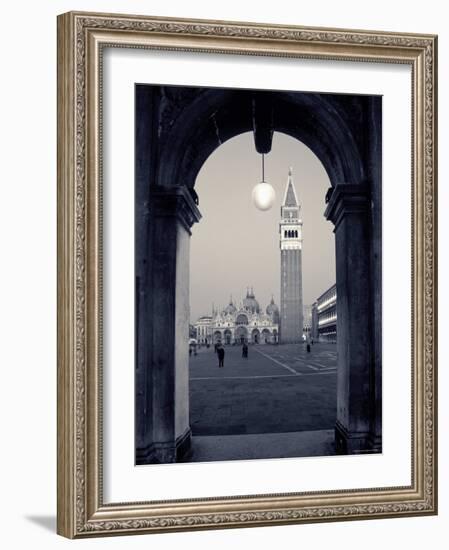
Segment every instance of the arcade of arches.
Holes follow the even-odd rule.
[[[138,85],[136,89],[136,353],[136,460],[138,464],[157,462],[176,462],[187,452],[192,441],[189,421],[188,348],[185,344],[189,321],[189,249],[190,227],[201,220],[199,199],[194,188],[196,177],[207,157],[225,141],[244,132],[253,131],[257,153],[269,153],[273,131],[283,132],[301,141],[313,151],[325,168],[331,183],[324,214],[334,225],[335,236],[338,334],[337,416],[335,426],[335,444],[338,453],[381,452],[382,431],[381,358],[381,97],[330,94]],[[237,338],[250,328],[243,324],[236,328]]]

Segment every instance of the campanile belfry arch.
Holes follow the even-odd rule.
[[[324,216],[334,224],[338,305],[338,368],[335,440],[338,453],[356,453],[381,451],[381,113],[381,97],[277,91],[264,91],[137,85],[136,90],[136,320],[136,462],[177,462],[190,446],[188,376],[188,350],[184,343],[189,323],[189,243],[191,226],[201,220],[201,199],[195,192],[196,176],[209,155],[225,141],[243,132],[253,131],[255,148],[258,153],[269,153],[273,131],[283,132],[301,141],[313,151],[325,168],[331,183],[327,204],[323,204]],[[293,229],[292,242],[300,239],[300,226]]]

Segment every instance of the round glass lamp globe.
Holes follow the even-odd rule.
[[[275,199],[275,192],[273,187],[269,183],[265,182],[261,182],[254,186],[252,193],[252,199],[255,206],[260,210],[264,211],[269,210],[273,206]]]

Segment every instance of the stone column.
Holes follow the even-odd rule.
[[[140,463],[175,462],[190,449],[191,433],[189,422],[189,361],[188,346],[190,313],[189,286],[190,227],[202,217],[188,188],[180,186],[169,188],[155,188],[151,193],[152,249],[149,254],[152,267],[152,288],[148,290],[152,293],[152,321],[150,361],[152,388],[152,409],[148,415],[150,444],[146,446],[144,457],[140,456]]]
[[[373,400],[374,360],[373,304],[374,300],[371,272],[372,247],[371,238],[371,207],[369,187],[364,185],[340,184],[335,187],[325,212],[325,217],[334,223],[336,251],[338,380],[337,378],[337,418],[335,432],[337,452],[344,454],[361,453],[374,450],[370,430],[375,412]]]

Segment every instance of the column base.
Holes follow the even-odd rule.
[[[154,442],[143,448],[138,448],[136,452],[136,465],[174,463],[178,462],[187,455],[191,447],[191,443],[192,433],[189,427],[185,432],[174,441],[162,442]]]
[[[335,446],[337,454],[343,455],[351,454],[382,453],[382,442],[380,436],[374,436],[369,432],[350,432],[337,420],[335,427]]]

